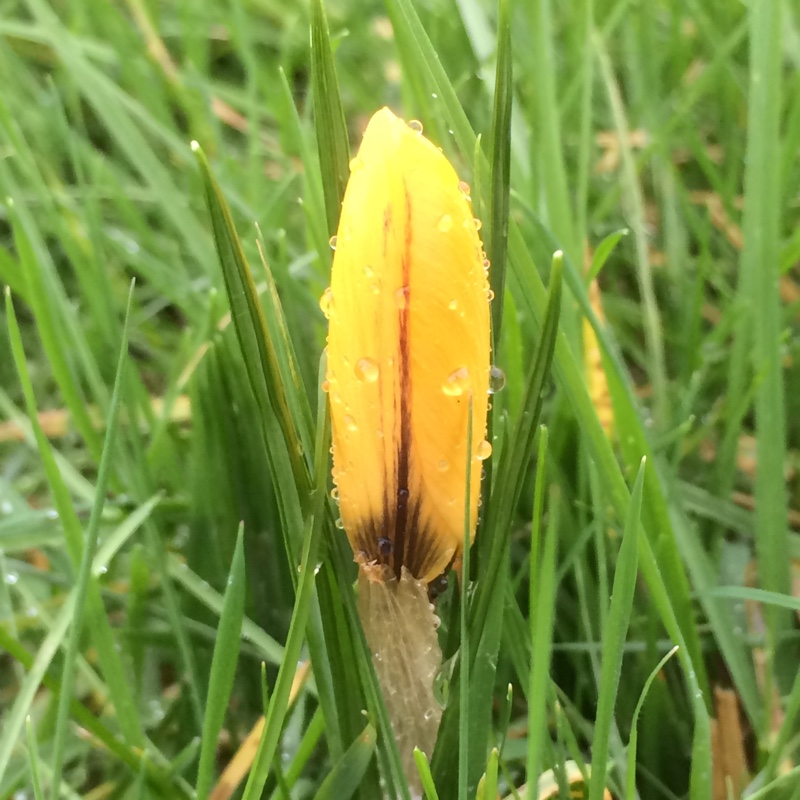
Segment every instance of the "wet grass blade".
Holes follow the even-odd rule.
[[[74,589],[74,610],[61,678],[62,690],[58,704],[53,746],[53,784],[56,794],[60,785],[70,705],[83,626],[84,610],[89,589],[92,564],[98,544],[99,525],[105,502],[111,461],[115,456],[116,437],[126,381],[126,370],[128,359],[128,335],[133,288],[132,284],[129,293],[116,373],[98,473],[95,498],[84,540],[80,564]]]
[[[205,800],[211,787],[217,754],[219,734],[225,719],[235,676],[241,640],[245,605],[246,581],[243,540],[243,525],[240,525],[219,621],[218,630],[210,671],[196,787],[198,800]]]
[[[638,530],[646,462],[643,458],[632,492],[628,516],[625,523],[622,542],[616,563],[614,580],[608,617],[603,633],[602,670],[598,693],[599,697],[592,744],[592,771],[589,789],[589,800],[601,800],[604,794],[609,741],[622,666],[623,654],[632,612],[638,565]]]

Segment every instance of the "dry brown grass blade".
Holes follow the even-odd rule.
[[[233,794],[249,772],[255,758],[265,723],[265,717],[262,715],[253,727],[221,775],[210,796],[210,800],[228,800]],[[310,674],[310,662],[305,661],[299,664],[296,670],[289,697],[289,708],[293,705]]]
[[[739,704],[736,692],[730,689],[716,687],[714,691],[716,711],[716,718],[713,722],[712,733],[713,800],[726,800],[730,797],[740,797],[748,779],[748,772]]]

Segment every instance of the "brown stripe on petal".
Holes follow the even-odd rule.
[[[397,454],[397,480],[396,515],[394,531],[394,571],[399,580],[402,567],[408,561],[406,536],[407,532],[409,503],[409,470],[411,443],[411,395],[412,391],[410,353],[410,306],[412,301],[410,281],[412,233],[411,198],[404,181],[406,219],[404,248],[401,258],[402,291],[404,296],[404,301],[399,308],[398,344],[399,366],[399,390],[396,395],[399,406],[398,415],[400,422],[400,437]]]

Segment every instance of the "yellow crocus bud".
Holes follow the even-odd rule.
[[[435,616],[428,610],[427,585],[459,558],[464,537],[465,495],[469,460],[471,538],[477,521],[482,461],[492,452],[485,436],[490,374],[490,330],[488,266],[471,207],[469,191],[441,151],[422,135],[420,123],[407,124],[385,108],[373,115],[351,168],[335,242],[331,284],[320,303],[329,321],[326,387],[329,393],[333,436],[333,474],[343,525],[360,566],[359,608],[403,759],[412,774],[414,745],[431,755],[441,711],[433,698],[432,683],[441,658],[435,634]],[[472,403],[472,454],[466,452],[470,399]]]

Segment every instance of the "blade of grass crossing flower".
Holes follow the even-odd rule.
[[[414,752],[414,757],[421,780],[426,800],[440,800],[436,790],[429,763],[425,753],[417,747]]]
[[[246,579],[243,544],[243,526],[240,525],[219,621],[210,672],[196,787],[197,797],[201,800],[207,797],[213,777],[218,745],[218,739],[229,703],[235,675],[241,641],[242,624],[244,616]]]
[[[513,90],[512,57],[508,0],[500,0],[497,39],[497,64],[491,140],[491,189],[489,210],[488,245],[487,250],[490,261],[489,282],[494,295],[492,310],[492,324],[493,352],[497,352],[500,342],[505,286],[509,211],[511,146],[511,115]]]
[[[609,742],[622,665],[623,653],[632,611],[638,565],[638,555],[637,540],[646,460],[643,459],[632,491],[628,517],[625,523],[622,542],[616,563],[614,580],[608,617],[603,633],[602,668],[598,695],[599,695],[592,745],[592,772],[589,789],[589,800],[601,800],[605,789],[606,765],[609,749]]]
[[[59,698],[53,744],[53,796],[57,797],[60,784],[71,697],[75,677],[76,661],[79,652],[85,607],[91,578],[91,568],[97,546],[100,521],[105,502],[110,467],[114,452],[120,409],[123,401],[128,355],[128,329],[133,291],[132,283],[129,293],[121,344],[106,430],[98,472],[95,497],[85,537],[81,560],[74,589],[75,602],[73,618],[62,670],[62,691]]]
[[[528,783],[535,786],[539,775],[547,730],[547,703],[552,642],[556,585],[555,572],[559,511],[559,492],[554,487],[550,492],[548,507],[549,516],[540,565],[530,566],[534,583],[535,604],[531,612],[531,652],[536,655],[531,660],[528,697],[528,732],[527,777]]]
[[[336,764],[331,772],[326,778],[314,796],[315,800],[350,800],[355,794],[360,786],[365,773],[374,754],[376,742],[376,732],[372,726],[368,725],[350,746],[340,761]]]
[[[345,121],[330,42],[330,36],[323,0],[312,0],[311,40],[311,74],[318,148],[329,235],[333,235],[337,230],[341,204],[349,174],[349,146]]]
[[[470,462],[472,458],[472,431],[473,403],[471,395],[469,399],[466,450],[467,458],[464,515],[464,533],[462,557],[460,611],[459,684],[460,700],[459,723],[458,778],[458,800],[467,800],[469,775],[469,746],[470,710],[469,693],[470,655],[469,605],[470,571],[470,511],[471,507],[470,490]]]
[[[484,631],[488,606],[496,592],[496,579],[502,563],[502,549],[498,544],[497,535],[501,542],[507,538],[510,527],[510,516],[522,493],[526,468],[533,451],[544,387],[549,376],[558,332],[561,305],[561,282],[563,254],[558,250],[553,256],[546,314],[537,352],[526,381],[521,411],[509,446],[498,469],[498,498],[493,499],[486,525],[493,542],[486,578],[479,587],[473,619],[477,631]]]
[[[26,732],[28,751],[29,766],[34,800],[44,800],[44,794],[42,790],[39,772],[39,755],[35,732],[30,715],[26,719]]]
[[[46,476],[63,529],[68,553],[75,569],[79,568],[83,546],[83,531],[70,497],[61,475],[60,467],[40,423],[33,390],[26,363],[21,336],[11,295],[7,287],[5,295],[5,304],[12,354],[22,388],[26,407]],[[90,577],[88,599],[88,624],[106,683],[119,720],[122,733],[128,744],[144,745],[144,737],[114,637],[96,581]]]
[[[328,464],[329,416],[326,409],[323,418],[325,422],[318,427],[315,449],[315,474],[317,483],[314,490],[312,512],[307,521],[302,549],[296,597],[283,660],[280,667],[258,749],[245,789],[243,800],[252,800],[261,796],[278,744],[288,706],[288,699],[297,663],[305,636],[306,625],[312,605],[315,579],[318,569],[319,546],[326,508]]]
[[[638,732],[638,720],[649,690],[653,682],[661,673],[667,662],[674,656],[678,649],[677,644],[659,661],[646,680],[639,697],[631,719],[631,729],[627,753],[626,798],[636,798],[636,775]]]

